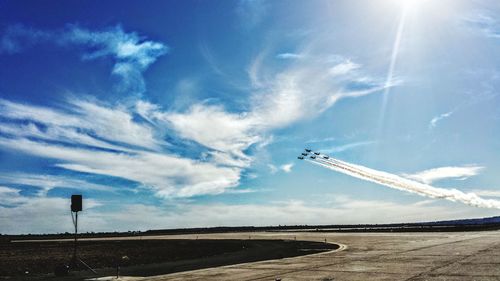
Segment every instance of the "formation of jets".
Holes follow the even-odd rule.
[[[296,157],[300,160],[303,160],[304,158],[309,156],[309,158],[314,159],[317,157],[321,156],[321,154],[322,153],[313,151],[310,149],[306,148],[304,153],[303,151],[300,156]],[[329,156],[325,155],[322,155],[322,158],[327,159],[329,159]]]

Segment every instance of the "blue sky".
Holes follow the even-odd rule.
[[[85,195],[81,231],[139,230],[180,227],[299,224],[378,223],[494,216],[498,211],[406,193],[330,171],[295,159],[304,147],[309,147],[335,156],[340,159],[443,188],[454,188],[490,199],[500,198],[499,157],[500,145],[500,58],[498,54],[500,40],[499,3],[495,1],[378,0],[369,1],[133,1],[37,2],[3,0],[0,5],[0,233],[44,233],[71,231],[68,197],[75,192]]]

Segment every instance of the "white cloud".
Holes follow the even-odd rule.
[[[439,122],[444,119],[449,117],[455,112],[453,111],[449,111],[451,112],[444,113],[434,117],[430,122],[429,124],[429,128],[432,129],[436,127],[438,122]]]
[[[485,168],[481,166],[469,165],[471,166],[458,166],[442,167],[426,170],[412,174],[403,174],[403,176],[407,178],[416,180],[427,184],[431,184],[431,183],[439,180],[452,178],[455,179],[465,179],[472,176],[478,175],[480,171]]]
[[[252,158],[245,153],[252,145],[265,142],[273,129],[285,127],[299,120],[315,117],[332,106],[338,99],[350,97],[357,97],[377,92],[392,85],[385,85],[360,74],[359,66],[350,61],[338,63],[311,56],[279,71],[272,71],[264,67],[265,52],[256,56],[255,60],[251,63],[248,71],[249,79],[254,90],[251,95],[248,110],[236,113],[227,111],[223,106],[204,103],[196,103],[183,112],[162,112],[155,106],[141,104],[141,115],[146,119],[160,126],[166,126],[170,128],[185,140],[191,140],[212,150],[209,154],[216,163],[243,168],[250,165]],[[328,74],[328,69],[337,65],[348,78],[337,79]]]
[[[287,164],[282,165],[281,164],[280,169],[283,171],[287,173],[290,173],[291,172],[294,165],[293,163],[289,163]]]
[[[243,154],[241,157],[230,155],[232,154],[218,151],[209,151],[211,152],[206,153],[212,157],[209,159],[216,163],[223,165],[231,166],[241,168],[245,168],[249,167],[252,158]]]
[[[207,131],[207,135],[215,138],[196,138],[197,130],[207,129],[211,124],[205,123],[200,127],[188,119],[183,125],[193,130],[190,137],[208,145],[211,158],[206,161],[194,160],[166,152],[162,139],[165,130],[155,124],[147,123],[139,123],[133,119],[134,110],[122,106],[112,107],[81,100],[73,100],[64,105],[68,110],[60,110],[21,104],[0,100],[0,112],[5,119],[28,121],[28,125],[18,126],[19,122],[7,123],[0,123],[0,130],[4,135],[0,140],[1,146],[39,157],[55,159],[57,167],[75,171],[124,178],[141,184],[148,187],[161,197],[186,197],[203,194],[217,194],[238,185],[242,168],[248,166],[249,157],[238,150],[246,146],[245,141],[254,142],[243,135],[234,139],[230,138],[232,133],[238,133],[232,127],[241,123],[224,119],[225,115],[201,115],[200,119],[207,118],[220,125],[219,134]],[[158,107],[142,103],[137,107],[145,117],[151,111],[159,115]],[[46,191],[48,182],[42,183],[39,177],[37,186]]]
[[[228,113],[222,107],[202,104],[192,106],[187,113],[162,112],[158,106],[142,101],[138,102],[133,109],[119,106],[112,107],[83,100],[72,99],[62,106],[65,110],[21,104],[0,100],[0,111],[6,119],[28,121],[25,126],[18,123],[0,123],[0,130],[5,136],[0,138],[0,145],[12,149],[40,157],[57,159],[55,166],[73,171],[118,177],[134,181],[150,188],[160,197],[180,196],[185,197],[203,194],[218,194],[238,185],[242,169],[247,168],[253,159],[244,152],[253,144],[268,139],[264,137],[264,132],[247,113]],[[207,148],[207,158],[203,161],[192,160],[165,152],[163,147],[169,147],[161,141],[165,126],[169,127],[181,138],[199,143]],[[26,178],[25,182],[30,180],[45,193],[55,184],[53,179],[42,182],[41,178]],[[135,111],[149,122],[139,123],[132,118]],[[288,171],[292,167],[284,166],[282,170]]]
[[[299,59],[303,57],[303,55],[296,53],[281,53],[276,55],[276,57],[280,59]]]
[[[255,125],[265,130],[286,126],[299,120],[315,117],[331,107],[339,99],[350,97],[357,97],[373,93],[395,85],[391,84],[386,86],[373,80],[368,81],[365,76],[360,75],[358,71],[354,72],[354,67],[346,68],[343,63],[333,63],[320,57],[308,55],[306,59],[298,60],[293,64],[279,71],[272,71],[262,67],[263,55],[259,54],[252,64],[251,80],[258,80],[258,85],[252,96],[251,109],[248,113],[248,117],[252,119]],[[343,68],[345,73],[350,73],[348,80],[344,77],[338,79],[328,74],[328,70],[336,66]],[[262,77],[261,73],[265,74],[266,80],[254,77]],[[254,67],[257,63],[258,67]]]
[[[253,61],[248,71],[252,90],[246,111],[232,113],[222,106],[205,103],[196,103],[184,111],[164,111],[158,106],[142,100],[136,100],[134,107],[119,105],[111,106],[94,101],[72,98],[58,109],[15,103],[0,99],[0,111],[6,119],[23,121],[23,125],[17,125],[21,122],[0,123],[0,130],[6,136],[0,138],[0,145],[40,157],[56,159],[58,167],[74,171],[119,177],[137,182],[149,187],[159,196],[191,196],[203,194],[216,194],[238,185],[242,170],[250,166],[253,159],[247,151],[254,145],[259,150],[272,138],[271,133],[273,129],[284,127],[302,119],[313,118],[325,111],[341,98],[363,96],[391,86],[375,82],[360,74],[360,66],[348,60],[340,63],[314,56],[298,54],[305,59],[297,60],[283,69],[267,68],[265,64],[266,53],[262,52]],[[126,79],[142,79],[142,72],[167,50],[163,44],[144,40],[134,33],[126,33],[119,27],[96,32],[73,26],[59,33],[60,38],[54,38],[55,31],[46,35],[57,44],[65,46],[75,45],[93,48],[82,57],[90,60],[109,55],[115,59],[114,73]],[[204,147],[201,156],[182,157],[166,151],[170,146],[164,141],[166,134],[184,143],[193,142]],[[284,165],[280,170],[289,171],[292,167]],[[337,69],[334,77],[329,73],[333,69]],[[142,85],[141,81],[131,81],[135,85]],[[34,32],[25,30],[27,34]]]
[[[272,174],[274,174],[278,172],[278,168],[274,165],[272,164],[268,164],[269,172]]]
[[[202,104],[195,104],[186,111],[182,113],[174,112],[162,112],[158,110],[152,110],[148,112],[146,118],[157,124],[171,128],[178,136],[186,140],[194,141],[210,150],[208,154],[215,163],[243,168],[250,165],[252,158],[244,152],[251,146],[266,139],[253,123],[246,113],[228,113],[222,106]]]
[[[89,128],[97,135],[105,139],[109,139],[115,142],[140,146],[148,148],[155,149],[160,145],[165,143],[157,138],[162,136],[155,136],[155,129],[143,123],[134,122],[132,113],[128,112],[127,108],[118,106],[113,108],[95,103],[81,100],[72,100],[71,103],[75,112],[79,115],[79,119],[85,122],[80,128]]]
[[[74,44],[87,46],[98,49],[84,55],[83,59],[94,59],[105,56],[110,56],[114,57],[116,61],[112,73],[123,79],[119,90],[126,91],[128,95],[134,93],[139,94],[145,92],[145,83],[142,76],[142,72],[159,57],[165,54],[168,49],[164,44],[152,41],[144,41],[135,33],[125,33],[120,26],[101,31],[92,31],[82,28],[73,25],[68,31],[64,33],[60,41],[63,44]]]
[[[330,75],[334,76],[338,76],[343,75],[350,73],[355,70],[361,67],[361,65],[354,63],[350,60],[347,60],[334,66],[329,69],[329,71]]]
[[[134,64],[141,69],[145,69],[159,57],[167,51],[167,47],[161,43],[150,41],[144,41],[135,33],[125,33],[122,28],[118,26],[101,31],[93,31],[75,26],[71,26],[67,31],[63,32],[63,36],[60,40],[61,44],[68,43],[86,45],[96,48],[93,52],[84,55],[84,59],[93,59],[110,55],[116,57],[119,63],[127,63]]]
[[[32,136],[50,140],[65,141],[103,148],[119,149],[119,146],[104,142],[99,139],[152,149],[156,149],[164,143],[156,138],[154,129],[148,125],[134,122],[132,114],[128,112],[126,108],[120,106],[113,108],[83,100],[71,99],[67,105],[68,111],[59,110],[51,108],[20,104],[0,99],[0,111],[3,117],[18,120],[23,120],[31,122],[27,125],[10,125],[0,123],[0,131],[20,137],[25,136]],[[43,124],[46,128],[42,130],[35,123]],[[90,136],[95,134],[98,138]]]
[[[161,116],[162,120],[167,122],[181,137],[195,141],[209,148],[226,153],[231,154],[239,159],[245,159],[249,158],[242,151],[260,140],[252,122],[245,113],[238,114],[228,113],[220,106],[197,104],[191,107],[186,113],[168,113]]]
[[[277,166],[272,164],[268,164],[267,166],[269,169],[269,173],[274,174],[275,174],[280,171],[287,173],[291,172],[294,165],[293,163],[286,163],[288,164],[284,164],[278,167]]]
[[[40,157],[50,158],[59,160],[58,167],[74,171],[119,177],[141,183],[152,189],[158,196],[163,197],[177,196],[186,197],[203,194],[215,194],[222,193],[227,188],[233,187],[238,185],[241,170],[237,168],[221,167],[212,164],[166,154],[138,151],[134,153],[118,153],[71,147],[36,142],[25,139],[13,139],[0,138],[0,145],[12,149]]]
[[[112,72],[112,74],[120,78],[121,82],[119,85],[118,90],[126,92],[128,94],[142,94],[145,90],[145,84],[142,74],[149,66],[168,51],[168,47],[162,43],[145,40],[135,33],[125,33],[121,26],[113,27],[98,31],[93,31],[74,25],[70,25],[66,29],[58,31],[47,31],[30,28],[20,25],[8,26],[0,41],[0,52],[12,53],[21,52],[24,48],[35,45],[42,42],[48,42],[62,47],[75,46],[81,46],[92,50],[83,55],[83,60],[91,60],[108,56],[114,58],[115,62]]]
[[[117,146],[94,138],[86,134],[80,132],[75,128],[62,128],[55,126],[51,126],[47,127],[43,130],[33,123],[24,124],[8,124],[0,122],[0,132],[9,136],[22,137],[33,137],[42,140],[49,140],[53,141],[77,143],[93,147],[117,150],[123,150],[127,148]]]
[[[23,185],[33,186],[34,187],[39,188],[37,196],[46,196],[48,191],[57,187],[64,188],[68,188],[82,190],[91,190],[111,192],[114,192],[114,187],[93,183],[86,181],[63,176],[37,174],[17,173],[2,173],[0,176],[0,183]]]
[[[0,196],[0,224],[1,226],[0,233],[4,234],[35,233],[44,233],[71,232],[74,230],[70,214],[70,200],[61,198],[33,197],[26,197],[14,193],[17,191],[7,191],[9,197],[4,196]],[[92,199],[85,199],[83,206],[84,211],[81,215],[84,219],[79,220],[79,224],[83,222],[85,226],[85,213],[91,213],[93,208],[100,206],[100,203]],[[5,206],[3,202],[10,201],[16,200],[14,206]],[[92,228],[92,226],[87,225],[82,228],[88,229]],[[5,195],[1,190],[6,188],[4,187],[0,189],[0,195]],[[112,225],[110,221],[108,229],[112,230]],[[84,229],[82,232],[88,231]]]
[[[2,205],[13,206],[23,203],[25,203],[27,199],[20,195],[20,190],[4,186],[0,186],[0,209]]]

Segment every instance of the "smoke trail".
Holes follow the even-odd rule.
[[[461,202],[473,206],[487,208],[495,208],[500,209],[500,201],[487,199],[482,198],[473,193],[465,193],[456,189],[449,189],[439,188],[411,180],[392,174],[349,163],[333,158],[329,157],[325,160],[326,155],[319,155],[314,159],[306,159],[308,162],[316,164],[326,168],[352,176],[361,179],[372,182],[392,188],[409,192],[433,198],[441,198],[456,202]]]

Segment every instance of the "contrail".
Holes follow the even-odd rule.
[[[325,155],[319,155],[314,159],[306,159],[308,162],[316,164],[326,168],[352,176],[361,179],[372,182],[392,188],[409,192],[433,198],[441,198],[456,202],[461,202],[473,206],[487,208],[493,208],[500,209],[500,201],[487,199],[482,198],[473,193],[465,193],[456,189],[447,189],[430,186],[430,185],[407,179],[397,175],[372,169],[362,166],[345,162]]]

